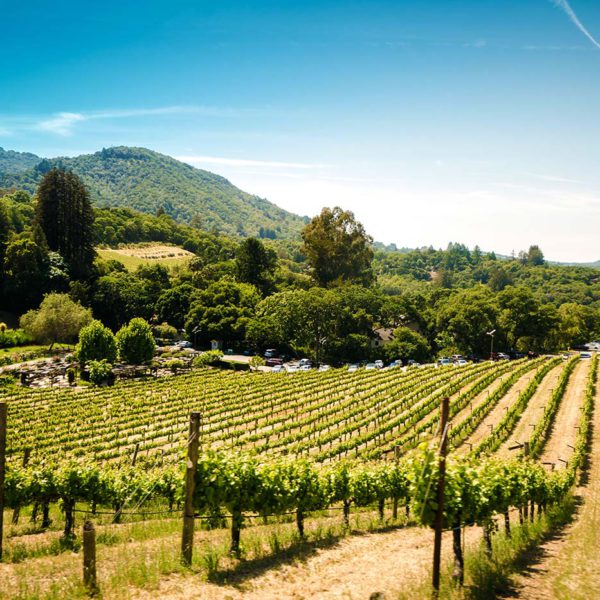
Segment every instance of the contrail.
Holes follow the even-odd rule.
[[[569,18],[578,29],[600,50],[600,44],[590,33],[581,22],[567,0],[552,0],[554,4],[565,12]]]

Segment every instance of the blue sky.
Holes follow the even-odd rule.
[[[453,240],[508,254],[538,243],[551,260],[599,260],[600,198],[599,140],[600,74],[600,3],[594,0],[487,0],[263,2],[111,1],[82,3],[62,0],[17,3],[0,0],[4,24],[0,57],[0,146],[47,156],[72,155],[120,144],[145,146],[222,174],[245,190],[259,194],[296,213],[314,215],[326,204],[351,208],[376,239],[404,246],[444,245]]]

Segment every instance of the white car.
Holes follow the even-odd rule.
[[[455,363],[459,366],[463,366],[468,364],[468,361],[464,359],[460,359]]]
[[[355,372],[358,370],[359,366],[356,364],[350,364],[348,367],[348,372]]]
[[[373,370],[377,369],[377,367],[375,363],[368,363],[365,368],[367,370]]]
[[[321,372],[325,372],[330,370],[331,368],[331,366],[327,364],[323,364],[319,367],[318,371]]]
[[[299,369],[301,371],[310,371],[312,370],[312,366],[309,362],[309,364],[305,364],[300,366]]]
[[[374,363],[375,367],[379,369],[383,368],[384,366],[384,364],[382,360],[375,360]]]
[[[271,368],[271,372],[274,373],[281,373],[285,372],[285,367],[284,369],[283,365],[276,365]]]
[[[289,373],[293,373],[298,371],[298,366],[294,365],[288,365],[286,368],[287,372]]]

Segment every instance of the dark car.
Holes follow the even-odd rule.
[[[265,359],[274,358],[278,357],[278,351],[275,349],[266,349],[264,353],[264,357]]]
[[[279,365],[283,365],[283,361],[281,358],[271,357],[266,359],[265,364],[266,366],[271,367]]]

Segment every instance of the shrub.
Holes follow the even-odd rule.
[[[153,328],[153,332],[157,339],[173,340],[177,337],[178,333],[176,328],[165,322],[159,325],[158,325]]]
[[[112,378],[112,365],[105,360],[96,361],[92,359],[88,364],[90,382],[96,385],[100,385],[104,383],[109,383]]]
[[[185,362],[180,359],[173,359],[166,362],[165,365],[168,368],[174,373],[176,373],[178,369],[181,369],[185,367]]]
[[[117,346],[115,337],[111,330],[103,325],[100,321],[94,320],[91,324],[85,327],[80,331],[79,338],[79,342],[76,349],[77,357],[80,363],[84,364],[91,360],[98,361],[105,360],[110,363],[114,363],[117,356]]]
[[[0,323],[0,348],[14,347],[24,345],[32,341],[30,337],[21,329],[10,329],[6,328],[5,323]],[[5,329],[2,329],[2,325],[4,325]]]
[[[249,364],[250,368],[254,370],[258,370],[259,367],[264,366],[265,366],[265,361],[262,357],[255,355],[250,359]]]
[[[192,363],[193,366],[201,368],[210,366],[215,364],[219,362],[223,356],[222,352],[218,350],[211,350],[201,354],[201,355],[195,358]]]
[[[153,358],[155,350],[155,343],[150,326],[143,318],[135,318],[130,321],[128,325],[120,329],[116,337],[117,344],[119,355],[122,361],[132,364],[142,364],[148,362]]]
[[[90,310],[73,301],[68,294],[51,293],[46,295],[37,310],[30,310],[21,317],[20,324],[27,334],[37,342],[50,344],[50,350],[56,342],[70,342],[76,339],[81,329],[90,323],[92,319]]]

